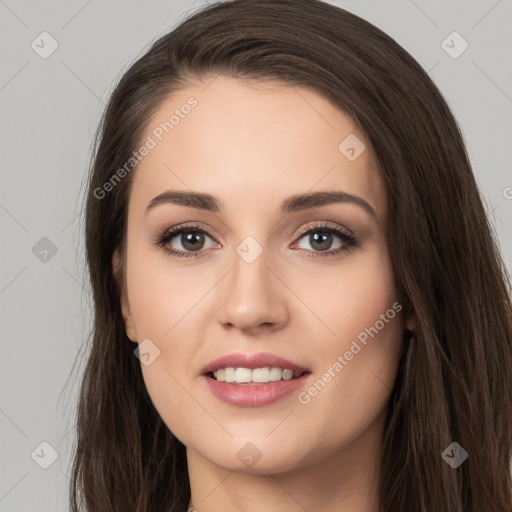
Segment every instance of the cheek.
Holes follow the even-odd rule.
[[[175,263],[168,262],[163,250],[132,252],[128,267],[127,281],[129,296],[130,309],[139,336],[164,341],[170,338],[180,322],[188,322],[187,315],[193,313],[195,305],[208,288],[204,278],[191,266],[179,268]]]
[[[200,417],[198,421],[189,421],[199,414],[197,402],[192,398],[190,387],[191,376],[191,364],[202,338],[199,317],[201,306],[201,299],[214,284],[191,266],[180,268],[170,264],[164,256],[134,251],[128,257],[127,282],[129,294],[130,311],[134,322],[139,342],[148,339],[157,347],[158,355],[149,365],[140,364],[146,388],[154,406],[164,421],[177,437],[181,439],[192,435],[197,425],[204,425],[204,418]]]
[[[296,418],[318,418],[317,424],[312,425],[310,436],[320,436],[324,439],[325,449],[331,449],[348,444],[385,417],[389,398],[396,376],[401,346],[401,330],[396,317],[377,332],[370,328],[361,332],[367,335],[364,344],[356,337],[348,337],[340,340],[336,349],[329,347],[323,351],[323,368],[297,398],[302,412],[298,412]]]
[[[303,341],[308,344],[316,343],[320,345],[318,354],[328,354],[342,349],[367,328],[374,325],[398,299],[391,264],[385,251],[369,250],[365,252],[352,253],[334,265],[319,265],[315,268],[313,277],[309,264],[309,273],[305,267],[289,270],[285,278],[287,282],[293,283],[293,290],[303,303],[299,321],[305,324],[306,332],[315,333]],[[389,316],[396,320],[397,312],[392,310]],[[388,321],[386,330],[390,330]]]
[[[338,419],[332,425],[339,434],[362,429],[375,419],[385,406],[395,380],[402,344],[403,322],[401,313],[402,307],[398,301],[391,264],[385,253],[376,251],[343,262],[338,268],[315,273],[314,288],[310,279],[297,278],[295,283],[304,287],[293,289],[301,297],[306,297],[308,309],[304,323],[305,343],[311,346],[311,352],[317,355],[315,379],[299,401],[309,413],[319,417],[329,417]]]

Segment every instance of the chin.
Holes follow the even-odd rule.
[[[196,451],[200,456],[208,460],[213,464],[226,470],[246,474],[259,475],[284,473],[292,471],[306,464],[307,454],[298,452],[296,443],[291,439],[289,445],[284,444],[276,437],[274,444],[267,439],[249,441],[247,435],[242,439],[231,439],[225,443],[217,443],[214,453],[211,449],[212,444]]]

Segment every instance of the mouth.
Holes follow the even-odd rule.
[[[271,353],[233,353],[219,357],[205,366],[201,371],[201,376],[206,388],[218,399],[233,406],[244,407],[259,407],[271,404],[287,396],[295,393],[308,384],[312,373],[309,369],[297,363]]]
[[[205,373],[202,377],[207,389],[218,399],[232,406],[241,407],[262,407],[273,403],[299,392],[300,389],[308,385],[312,373],[308,371],[294,371],[277,367],[266,367],[251,369],[240,367],[227,367]],[[263,382],[256,382],[259,380],[266,380]]]

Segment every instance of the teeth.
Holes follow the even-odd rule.
[[[276,367],[269,367],[250,369],[241,367],[237,368],[229,367],[223,369],[219,369],[213,372],[214,378],[218,381],[241,384],[248,383],[265,383],[282,380],[288,380],[299,377],[304,373],[300,371],[293,371],[290,369],[283,369]]]
[[[226,368],[225,371],[225,381],[228,382],[235,382],[235,368]]]
[[[283,373],[281,369],[279,368],[270,368],[269,371],[269,380],[272,381],[278,381],[282,379],[283,377]]]
[[[251,382],[252,372],[252,370],[245,368],[236,368],[235,373],[235,382],[240,383],[246,383]]]
[[[251,371],[251,381],[254,382],[265,383],[270,381],[270,372],[269,368],[258,368]],[[279,377],[279,381],[281,377],[281,375],[280,374]]]

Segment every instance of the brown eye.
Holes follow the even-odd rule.
[[[314,226],[301,232],[300,239],[304,238],[307,242],[311,249],[304,249],[309,252],[311,257],[324,256],[333,256],[354,247],[358,244],[357,238],[347,231],[324,224],[318,226]],[[331,248],[336,238],[339,240],[337,247]],[[305,247],[299,247],[301,250]]]
[[[197,226],[182,225],[171,228],[165,231],[163,235],[156,241],[156,245],[164,249],[170,255],[181,257],[196,257],[207,251],[203,251],[206,238],[211,238],[210,234],[204,229]],[[176,246],[178,248],[171,247],[171,245]]]

